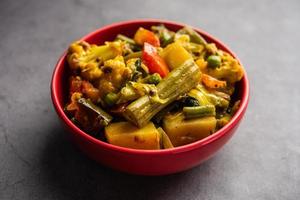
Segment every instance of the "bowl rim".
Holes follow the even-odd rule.
[[[171,154],[175,154],[188,151],[199,148],[215,141],[224,136],[239,123],[245,112],[248,105],[249,99],[249,81],[244,67],[240,60],[232,50],[231,50],[222,42],[201,29],[190,26],[199,33],[217,44],[217,46],[222,46],[223,49],[237,59],[241,65],[244,71],[244,75],[241,81],[244,87],[241,96],[241,104],[239,108],[228,124],[227,124],[219,130],[212,134],[202,139],[189,144],[169,149],[151,150],[134,149],[113,145],[106,142],[100,140],[84,132],[71,121],[64,112],[63,107],[60,106],[57,93],[57,89],[60,87],[58,81],[58,74],[59,68],[64,67],[64,62],[66,55],[67,50],[61,55],[58,61],[55,66],[52,76],[50,88],[51,92],[51,97],[53,105],[58,115],[65,125],[71,129],[72,134],[78,134],[85,139],[97,145],[109,150],[132,154],[162,155]],[[182,26],[187,25],[182,23],[167,20],[155,19],[136,19],[134,20],[129,20],[117,22],[104,26],[94,31],[89,33],[81,38],[80,40],[85,40],[98,34],[105,30],[120,26],[132,24],[139,24],[143,27],[143,24],[152,23],[161,23],[169,25]]]

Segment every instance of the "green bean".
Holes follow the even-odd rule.
[[[136,51],[138,52],[134,52],[129,54],[124,57],[125,61],[126,61],[133,58],[141,58],[142,56],[142,51]]]
[[[205,106],[187,107],[183,107],[183,112],[185,116],[186,119],[197,118],[199,118],[209,116],[215,116],[216,114],[215,106],[211,105],[205,105]]]
[[[183,28],[178,31],[178,33],[183,34],[188,34],[190,37],[191,42],[194,42],[200,44],[207,44],[206,40],[198,33],[195,31],[190,27],[187,27],[187,26]]]
[[[132,45],[136,45],[135,41],[132,39],[124,35],[120,34],[118,34],[116,38],[116,39],[127,42],[128,43]]]

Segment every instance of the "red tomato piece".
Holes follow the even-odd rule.
[[[149,72],[152,73],[159,73],[161,77],[165,77],[169,72],[168,66],[167,65],[165,61],[159,56],[155,47],[150,44],[146,42],[145,41],[144,46],[142,56],[143,63],[149,68]]]

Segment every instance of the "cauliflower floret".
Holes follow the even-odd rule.
[[[123,56],[118,56],[113,59],[108,60],[104,62],[104,67],[103,65],[101,69],[103,72],[103,74],[99,81],[99,92],[100,90],[102,96],[105,95],[110,92],[118,92],[120,88],[124,85],[126,81],[130,79],[132,72],[132,70],[128,67],[126,67]]]
[[[70,45],[68,52],[67,60],[71,69],[74,70],[79,70],[84,78],[90,81],[95,80],[101,77],[103,73],[100,68],[100,67],[106,60],[111,59],[117,56],[122,54],[124,44],[118,41],[112,42],[106,42],[105,45],[98,46],[96,45],[91,45],[84,41],[76,41]]]
[[[220,80],[225,80],[229,82],[227,83],[234,83],[242,79],[243,75],[243,70],[241,66],[236,59],[234,59],[231,55],[227,53],[222,51],[221,53],[219,52],[220,57],[221,55],[222,62],[221,66],[214,69],[207,69],[207,74],[209,74],[211,76]]]

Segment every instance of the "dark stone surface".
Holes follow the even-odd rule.
[[[300,0],[290,1],[195,1],[99,1],[95,0],[53,1],[18,1],[0,0],[0,7],[0,145],[0,199],[178,199],[212,199],[216,200],[237,199],[295,200],[300,198],[300,83],[299,52],[300,38]],[[251,86],[251,99],[247,113],[237,133],[227,145],[213,158],[198,167],[186,172],[164,177],[143,177],[124,174],[107,169],[88,159],[67,140],[52,106],[49,93],[49,87],[52,71],[57,59],[70,42],[99,27],[113,22],[134,18],[160,18],[183,22],[203,29],[225,42],[235,51],[242,61],[249,75]]]

